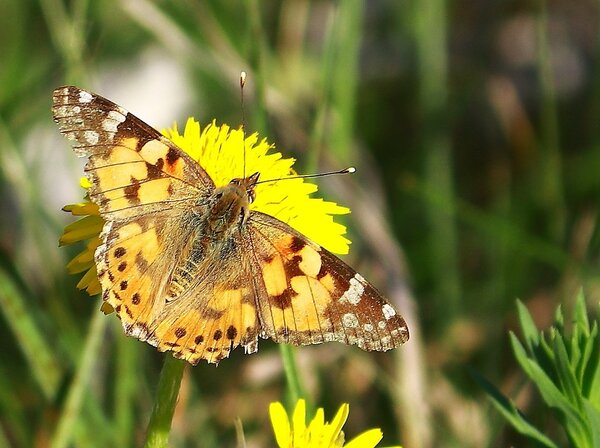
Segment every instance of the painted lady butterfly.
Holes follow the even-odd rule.
[[[153,128],[107,99],[73,86],[56,88],[53,95],[53,114],[62,134],[72,141],[76,154],[89,157],[85,171],[91,183],[89,198],[98,205],[105,222],[95,259],[104,299],[116,310],[126,333],[194,364],[203,359],[215,364],[228,356],[233,348],[242,345],[247,353],[257,352],[259,337],[299,345],[336,341],[355,345],[368,351],[385,351],[397,347],[408,340],[409,332],[404,320],[373,286],[345,263],[283,222],[261,212],[249,210],[259,172],[217,188],[202,166]]]

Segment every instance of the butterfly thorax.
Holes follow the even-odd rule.
[[[259,173],[255,173],[247,178],[237,178],[232,180],[229,184],[215,189],[210,198],[207,223],[208,233],[214,241],[223,241],[227,240],[231,233],[244,226],[249,216],[249,207],[255,197],[254,187],[259,177]]]
[[[240,243],[239,235],[245,225],[250,213],[249,207],[255,196],[254,187],[258,178],[258,172],[249,177],[242,179],[233,179],[229,184],[214,189],[207,200],[202,200],[198,205],[183,216],[183,220],[178,225],[189,238],[183,238],[185,244],[178,248],[176,256],[180,261],[176,262],[166,291],[168,300],[174,300],[195,281],[199,281],[204,277],[198,273],[209,273],[214,267],[214,259],[225,260],[232,256],[236,253],[236,245]]]

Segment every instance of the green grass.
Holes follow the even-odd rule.
[[[490,381],[524,413],[532,425],[562,447],[568,440],[545,417],[544,401],[532,389],[512,352],[509,331],[518,329],[515,300],[519,296],[538,329],[548,328],[559,303],[571,310],[581,287],[591,308],[598,304],[600,157],[600,44],[594,14],[575,4],[569,14],[549,2],[509,6],[458,5],[434,0],[415,2],[246,1],[158,2],[148,0],[91,2],[8,0],[0,17],[0,416],[0,446],[142,446],[165,358],[150,346],[124,337],[118,319],[98,312],[98,300],[81,294],[64,268],[77,248],[58,248],[58,236],[71,218],[59,210],[63,203],[80,201],[83,191],[77,187],[82,168],[50,119],[51,90],[69,82],[107,95],[119,93],[125,102],[143,98],[148,110],[132,110],[143,117],[165,109],[173,101],[182,106],[155,126],[161,129],[192,114],[202,122],[214,119],[236,126],[242,121],[238,80],[240,70],[249,71],[245,101],[246,129],[260,131],[305,173],[357,166],[357,175],[325,180],[320,186],[324,197],[349,206],[354,212],[345,219],[353,244],[346,260],[386,293],[407,318],[413,337],[405,347],[387,354],[366,354],[355,348],[332,344],[295,350],[298,379],[312,408],[324,407],[329,416],[344,402],[350,403],[348,439],[370,426],[383,428],[385,445],[401,443],[411,447],[522,446],[527,438],[513,429],[487,401],[470,371]],[[268,403],[290,397],[280,353],[271,341],[261,341],[259,353],[248,357],[238,350],[216,368],[203,364],[185,369],[170,436],[172,446],[235,446],[235,418],[240,417],[248,445],[269,446],[273,440],[268,420]],[[177,81],[158,93],[156,85]]]

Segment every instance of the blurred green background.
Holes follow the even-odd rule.
[[[5,0],[1,6],[0,33],[0,446],[139,446],[143,440],[163,356],[148,345],[124,337],[117,318],[99,313],[99,301],[76,290],[77,278],[67,275],[64,264],[81,248],[57,248],[63,226],[73,219],[59,208],[83,197],[78,183],[83,167],[53,124],[50,111],[52,89],[63,84],[75,84],[110,98],[159,129],[184,122],[187,116],[237,125],[241,122],[238,73],[247,69],[246,118],[248,129],[260,131],[286,155],[296,157],[300,172],[316,172],[356,165],[358,174],[327,179],[320,184],[323,195],[353,209],[346,222],[354,245],[346,259],[383,291],[404,315],[412,332],[411,341],[393,353],[371,354],[335,343],[297,350],[299,364],[312,406],[323,406],[329,419],[342,402],[350,403],[347,438],[373,426],[383,428],[385,445],[401,443],[408,447],[446,447],[525,446],[527,442],[511,430],[489,404],[470,374],[477,371],[514,399],[530,419],[542,429],[547,421],[537,396],[513,361],[506,332],[516,328],[515,298],[523,299],[539,327],[548,326],[558,303],[571,307],[578,289],[583,286],[590,304],[598,304],[600,161],[600,19],[598,2],[392,0],[304,1]],[[247,447],[273,446],[267,403],[285,399],[285,383],[278,349],[269,341],[261,341],[260,353],[246,357],[240,349],[216,368],[205,364],[186,369],[171,439],[172,446],[236,446],[235,417],[242,420]],[[545,429],[560,445],[566,439],[548,424]]]

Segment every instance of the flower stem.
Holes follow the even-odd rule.
[[[145,448],[163,448],[168,447],[168,441],[172,419],[177,401],[179,391],[182,377],[185,365],[185,362],[174,358],[170,355],[166,355],[159,379],[156,397],[146,435]]]
[[[298,399],[303,398],[305,395],[300,379],[295,356],[295,350],[290,344],[278,344],[280,349],[284,369],[288,386],[289,398],[290,402],[294,404],[297,403]]]

